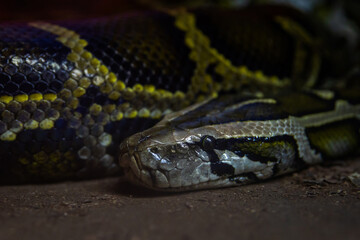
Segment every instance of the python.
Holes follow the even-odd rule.
[[[353,49],[336,44],[326,35],[319,34],[311,21],[295,10],[281,7],[256,7],[233,10],[168,10],[131,13],[120,16],[76,21],[60,21],[1,24],[0,29],[0,142],[0,178],[2,183],[36,182],[91,178],[116,175],[123,171],[133,179],[153,188],[184,189],[227,186],[229,182],[235,183],[264,178],[298,169],[294,164],[304,165],[353,153],[354,146],[358,146],[358,92],[353,87],[337,90],[338,80],[358,63]],[[138,134],[121,144],[125,138],[156,125],[154,129],[161,129],[159,133],[150,134],[169,141],[170,146],[154,145],[148,141],[160,142],[156,138],[147,137],[146,132]],[[194,168],[180,168],[198,161],[198,156],[203,163]],[[179,149],[180,156],[169,159],[175,149]],[[167,172],[160,169],[159,160],[166,163]],[[170,165],[176,163],[181,171],[171,171]],[[207,177],[195,176],[198,171],[207,173]],[[333,148],[337,141],[346,146]],[[179,178],[170,178],[171,174],[184,176]],[[209,180],[221,178],[215,185]],[[190,115],[189,123],[181,121]],[[238,97],[225,97],[231,93]],[[181,140],[177,135],[187,135]],[[194,138],[187,134],[192,130]]]

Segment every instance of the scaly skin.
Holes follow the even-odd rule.
[[[231,91],[243,96],[267,96],[269,92],[281,92],[287,89],[311,88],[331,76],[336,76],[347,71],[352,65],[343,60],[338,64],[328,57],[327,44],[320,45],[322,41],[302,15],[294,10],[279,7],[270,9],[262,8],[217,11],[211,10],[180,10],[133,13],[117,17],[77,21],[36,22],[13,24],[1,24],[0,29],[0,157],[0,181],[5,183],[51,181],[97,177],[118,174],[119,144],[127,137],[152,126],[167,114],[204,100]]]

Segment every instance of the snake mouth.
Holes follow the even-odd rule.
[[[124,170],[125,176],[129,181],[138,185],[153,189],[162,190],[170,190],[168,181],[163,173],[162,174],[159,170],[155,170],[147,167],[142,164],[138,153],[130,154],[128,151],[120,156],[120,165]]]
[[[127,179],[133,182],[137,183],[141,183],[143,182],[141,179],[141,170],[140,170],[137,158],[135,156],[128,153],[123,153],[125,154],[120,155],[120,159],[119,164],[120,162],[120,167],[124,170],[125,176]],[[151,187],[152,183],[152,181],[150,184]]]
[[[134,147],[136,147],[131,140],[131,138],[127,138],[120,146],[119,162],[119,166],[124,170],[125,176],[126,177],[130,180],[135,180],[140,178],[140,172],[139,163],[133,152]]]
[[[123,142],[120,146],[120,152],[119,165],[123,170],[127,179],[131,182],[144,187],[155,189],[165,189],[169,187],[166,178],[164,179],[165,176],[159,171],[152,168],[146,166],[141,162],[141,158],[139,155],[139,141],[142,137],[141,133],[134,135]]]
[[[254,182],[254,180],[242,175],[230,177],[225,177],[195,184],[196,185],[180,186],[174,187],[168,183],[172,180],[166,178],[166,175],[157,170],[154,170],[143,166],[140,162],[139,155],[135,153],[135,154],[124,153],[121,157],[120,161],[121,165],[124,169],[125,175],[128,181],[134,184],[151,189],[162,192],[181,192],[186,191],[205,190],[203,189],[230,187],[241,185]]]

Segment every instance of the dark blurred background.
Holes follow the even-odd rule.
[[[143,8],[141,4],[137,1],[125,0],[66,0],[53,1],[33,0],[30,1],[26,0],[10,0],[8,1],[0,0],[0,20],[3,21],[13,20],[17,21],[30,20],[65,19],[72,19],[94,17],[101,16],[112,15],[136,9]]]
[[[0,0],[0,21],[9,20],[35,20],[81,18],[88,17],[92,17],[117,14],[128,11],[140,9],[140,10],[159,7],[175,7],[184,6],[193,8],[196,7],[204,7],[208,6],[215,7],[235,7],[254,4],[274,3],[279,4],[287,4],[308,12],[315,12],[319,15],[327,16],[335,8],[341,8],[350,16],[358,21],[360,20],[360,14],[358,14],[360,7],[360,1],[356,0],[100,0],[60,0],[56,1],[32,0]]]
[[[162,7],[170,8],[185,7],[193,8],[204,7],[240,7],[249,5],[266,4],[272,3],[289,5],[293,6],[314,16],[327,25],[329,29],[348,40],[352,44],[358,43],[358,31],[360,23],[360,0],[100,0],[60,0],[56,1],[32,0],[0,0],[0,22],[9,21],[51,20],[60,19],[77,19],[116,15],[131,11],[152,9]]]

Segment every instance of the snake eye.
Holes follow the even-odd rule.
[[[201,141],[201,148],[202,146],[203,150],[208,151],[213,150],[216,142],[216,139],[214,137],[210,136],[204,136]]]

